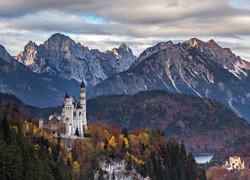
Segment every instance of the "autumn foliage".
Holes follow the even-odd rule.
[[[129,132],[126,129],[99,123],[90,125],[87,133],[91,138],[87,140],[77,140],[76,145],[73,150],[73,157],[80,162],[83,174],[81,175],[86,177],[88,173],[88,178],[93,178],[93,173],[100,168],[98,162],[105,160],[108,162],[111,161],[115,161],[126,160],[127,164],[127,171],[134,169],[146,178],[148,176],[153,179],[196,179],[198,178],[203,179],[205,176],[203,171],[198,168],[192,155],[192,154],[186,152],[184,145],[180,145],[173,141],[166,139],[159,130],[147,128],[145,129],[139,128]]]

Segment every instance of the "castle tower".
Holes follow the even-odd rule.
[[[69,125],[71,125],[67,135],[71,135],[74,130],[72,124],[73,126],[73,110],[74,112],[73,98],[67,95],[66,94],[65,99],[64,105],[62,113],[64,113],[63,123],[64,122],[65,124],[66,119],[67,121],[66,123]]]
[[[79,133],[82,138],[83,136],[84,130],[88,129],[87,128],[86,110],[86,91],[84,82],[82,81],[81,85],[80,86],[80,106],[81,108],[79,109],[80,113],[80,119],[79,126],[80,124]]]
[[[80,86],[80,104],[82,107],[86,106],[86,91],[84,82],[82,81],[81,85]]]

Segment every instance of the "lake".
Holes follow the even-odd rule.
[[[212,159],[213,155],[211,154],[205,154],[203,155],[198,155],[194,156],[195,159],[197,163],[201,164],[204,163],[208,162]]]

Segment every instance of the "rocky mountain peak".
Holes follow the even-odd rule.
[[[27,44],[26,46],[37,46],[36,43],[30,40]]]
[[[11,56],[7,51],[4,46],[3,47],[0,43],[0,59],[5,60],[3,61],[11,62],[13,58]]]
[[[148,48],[142,52],[136,61],[133,65],[134,66],[138,64],[145,59],[150,56],[154,54],[159,52],[160,51],[164,50],[174,45],[175,44],[171,41],[166,41],[168,42],[160,42],[155,45],[152,47]]]
[[[129,47],[130,46],[128,46],[124,43],[122,43],[118,48],[114,48],[111,50],[112,54],[114,55],[116,59],[120,59],[125,56],[128,58],[128,57],[134,59],[135,59],[135,58],[132,51]],[[110,52],[110,51],[106,51],[109,52]]]
[[[129,51],[130,48],[124,43],[122,43],[119,47],[119,49],[126,50],[124,51]]]
[[[220,47],[218,43],[212,39],[211,39],[206,43],[212,46],[215,46]]]
[[[186,41],[184,41],[184,43],[189,45],[190,46],[194,48],[200,46],[201,46],[205,43],[204,42],[197,38],[192,38]]]
[[[76,42],[69,37],[60,33],[55,33],[57,34],[53,34],[47,41],[45,41],[43,45],[44,45],[45,49],[55,51],[67,51],[72,47],[77,45]],[[80,48],[80,46],[82,45],[78,44]]]
[[[23,51],[21,51],[18,55],[17,54],[14,58],[20,62],[28,66],[32,65],[34,62],[34,58],[36,55],[38,46],[37,46],[35,42],[31,41],[29,41],[25,46]]]
[[[35,42],[31,41],[30,41],[25,45],[24,50],[24,51],[28,51],[31,52],[36,51],[37,47],[37,44]]]
[[[48,40],[52,40],[50,41],[57,40],[72,40],[73,41],[70,37],[60,33],[56,33],[52,35]]]

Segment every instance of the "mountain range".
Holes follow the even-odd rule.
[[[136,58],[129,47],[123,43],[118,48],[114,48],[110,51],[102,52],[98,50],[90,50],[86,47],[74,42],[74,41],[67,36],[58,33],[51,36],[49,39],[39,46],[30,41],[18,55],[12,57],[3,46],[0,46],[0,92],[14,94],[25,103],[34,106],[45,107],[61,105],[63,102],[64,96],[66,92],[78,98],[79,94],[79,89],[80,81],[85,80],[86,88],[88,89],[108,77],[119,72],[126,70]]]
[[[22,63],[31,69],[33,72],[45,74],[56,75],[69,79],[74,79],[80,82],[84,80],[88,88],[90,88],[112,75],[116,74],[129,68],[131,64],[135,61],[136,57],[134,56],[132,51],[126,44],[122,43],[118,48],[114,48],[110,51],[101,52],[95,49],[91,50],[87,47],[77,43],[67,36],[59,33],[55,33],[46,41],[40,45],[36,45],[36,43],[29,41],[22,52],[15,56],[15,59]]]
[[[213,40],[206,42],[204,42],[196,38],[194,38],[182,43],[175,44],[171,41],[159,43],[152,47],[147,49],[142,53],[131,67],[127,71],[119,73],[109,78],[108,78],[91,89],[89,96],[92,97],[103,95],[120,94],[132,95],[140,91],[151,90],[165,90],[174,93],[182,93],[189,94],[201,97],[205,97],[214,99],[230,108],[239,116],[250,120],[250,75],[250,63],[233,54],[230,49],[221,47]]]
[[[237,56],[228,48],[223,48],[213,40],[205,42],[195,38],[180,43],[166,42],[161,42],[143,51],[137,59],[134,55],[132,51],[126,44],[122,43],[118,48],[114,48],[110,51],[103,52],[89,48],[76,42],[69,37],[59,33],[55,33],[42,44],[38,45],[34,42],[30,41],[21,52],[14,56],[10,55],[2,45],[0,48],[0,62],[2,65],[0,68],[0,92],[13,94],[20,98],[24,103],[41,107],[56,106],[62,103],[64,94],[67,92],[77,97],[79,93],[79,82],[83,80],[86,85],[88,98],[104,95],[122,94],[129,95],[135,94],[141,91],[160,90],[164,90],[171,93],[182,93],[202,97],[214,99],[234,111],[237,115],[250,121],[250,79],[249,75],[250,71],[250,63]]]

